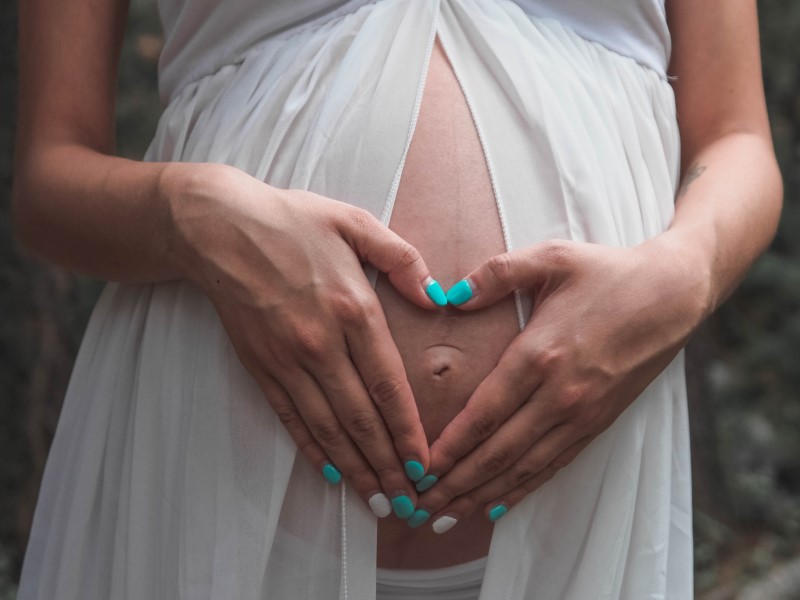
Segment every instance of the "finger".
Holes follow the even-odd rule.
[[[341,481],[342,474],[338,467],[330,459],[320,444],[315,440],[296,407],[282,386],[270,376],[264,374],[259,381],[271,406],[303,455],[330,484],[335,485]],[[348,476],[348,480],[376,516],[382,518],[388,516],[391,511],[389,500],[382,491],[376,477],[370,477],[368,473],[356,478]]]
[[[578,251],[576,243],[566,240],[551,240],[530,247],[493,256],[449,289],[446,294],[449,303],[469,310],[482,308],[494,303],[518,289],[546,286],[550,283],[559,281],[574,268],[575,259]]]
[[[431,460],[430,473],[439,476],[448,473],[455,464],[491,435],[524,404],[539,387],[542,381],[543,373],[531,368],[527,357],[531,354],[528,348],[529,342],[522,336],[518,336],[509,345],[499,360],[497,365],[477,387],[465,406],[442,431],[430,450]]]
[[[404,518],[408,506],[412,506],[417,497],[413,490],[413,484],[406,475],[396,452],[384,419],[367,392],[360,376],[353,365],[344,349],[339,352],[332,352],[331,357],[343,357],[310,367],[312,372],[343,428],[379,477],[382,487],[390,497],[399,517]]]
[[[493,499],[488,502],[484,500],[484,514],[490,521],[496,521],[507,513],[510,509],[518,504],[528,495],[534,492],[551,479],[562,469],[572,462],[593,440],[595,436],[587,436],[575,442],[532,477],[526,480],[510,491],[495,495]],[[490,494],[487,489],[484,496]]]
[[[299,369],[291,373],[285,373],[278,380],[292,399],[297,410],[313,437],[338,469],[370,506],[376,514],[386,512],[386,500],[394,501],[395,512],[404,514],[412,511],[416,496],[409,490],[403,495],[406,499],[389,498],[372,468],[350,438],[333,411],[329,401],[312,375],[304,370]],[[375,505],[381,509],[375,512]]]
[[[428,268],[417,249],[383,224],[366,210],[354,208],[342,212],[339,219],[339,232],[363,262],[369,263],[388,275],[389,279],[396,289],[408,299],[420,307],[427,308],[447,305],[447,300],[441,287],[431,276]]]
[[[419,415],[413,392],[408,381],[402,359],[392,337],[382,309],[376,300],[373,310],[369,311],[369,316],[352,323],[346,329],[346,341],[351,359],[374,405],[380,413],[390,433],[397,455],[402,461],[407,474],[412,481],[419,481],[426,473],[430,464],[429,446]]]
[[[269,404],[306,459],[332,484],[338,483],[336,472],[341,479],[341,474],[329,458],[318,442],[314,439],[299,413],[281,385],[271,377],[263,374],[259,379],[259,384]],[[332,466],[335,470],[328,469],[328,465]]]
[[[526,404],[501,426],[496,433],[461,460],[431,489],[421,496],[418,504],[432,514],[443,509],[456,498],[480,488],[485,483],[496,479],[498,475],[526,464],[524,458],[527,453],[548,439],[551,431],[563,428],[562,421],[558,415],[544,410],[540,402],[533,401]]]
[[[510,509],[550,479],[562,468],[571,462],[590,442],[592,437],[588,436],[575,440],[576,435],[572,427],[564,425],[553,429],[533,448],[503,473],[466,494],[456,498],[445,507],[435,513],[431,519],[432,527],[436,533],[443,533],[453,527],[460,519],[483,507],[485,517],[492,521],[496,521],[506,514]]]

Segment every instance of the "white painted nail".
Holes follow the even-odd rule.
[[[387,497],[382,493],[378,493],[369,498],[368,502],[372,511],[377,517],[382,518],[389,516],[391,514],[392,510],[390,502]]]
[[[438,534],[444,533],[453,527],[457,523],[457,519],[447,516],[442,516],[435,520],[432,525],[433,531]]]

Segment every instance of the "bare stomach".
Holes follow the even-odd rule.
[[[389,227],[420,251],[433,275],[446,289],[490,257],[505,251],[499,216],[480,142],[466,101],[437,37],[433,50],[418,119],[402,175]],[[449,421],[462,409],[476,387],[492,369],[512,339],[519,333],[513,297],[509,297],[486,309],[470,313],[449,307],[434,312],[420,309],[401,297],[382,274],[375,286],[393,336],[401,354],[430,445]],[[416,569],[437,568],[474,560],[488,554],[493,526],[480,511],[460,520],[458,525],[443,535],[435,534],[428,524],[414,530],[394,516],[378,520],[378,567]]]

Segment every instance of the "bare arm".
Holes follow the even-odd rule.
[[[468,402],[431,447],[431,473],[446,475],[420,498],[420,504],[436,518],[458,518],[478,508],[494,520],[546,482],[606,429],[674,358],[699,324],[728,296],[775,234],[782,202],[782,183],[772,145],[761,78],[755,0],[668,0],[668,12],[675,47],[669,73],[678,77],[674,85],[682,146],[682,183],[676,195],[675,217],[668,230],[631,249],[565,241],[551,241],[495,257],[466,276],[475,295],[463,309],[479,309],[522,287],[534,291],[535,307],[525,330],[516,338]]]
[[[308,460],[333,482],[344,475],[379,516],[388,516],[388,496],[408,496],[399,505],[404,511],[417,495],[406,474],[402,462],[412,460],[428,466],[428,446],[404,369],[378,300],[363,271],[362,260],[386,272],[397,289],[418,306],[435,308],[425,291],[432,280],[419,252],[364,210],[305,190],[279,190],[232,167],[212,164],[146,163],[114,157],[113,127],[116,75],[127,5],[126,0],[28,0],[20,5],[20,107],[13,194],[13,218],[18,239],[37,255],[59,266],[109,280],[141,284],[184,278],[198,285],[215,307],[240,360],[265,392],[266,398]]]
[[[152,282],[174,279],[182,275],[170,243],[172,232],[167,196],[163,191],[166,163],[141,163],[112,156],[114,149],[114,107],[117,70],[128,1],[76,0],[55,3],[35,0],[20,3],[19,88],[19,112],[12,198],[12,210],[17,238],[33,253],[64,268],[105,279],[132,282]]]
[[[668,0],[668,12],[674,47],[669,72],[678,78],[674,81],[682,148],[682,184],[677,196],[675,217],[669,231],[653,243],[673,242],[685,248],[697,268],[703,271],[709,284],[705,316],[717,308],[730,294],[755,260],[766,248],[775,235],[782,205],[783,187],[773,147],[762,83],[756,1],[696,3],[692,0]]]

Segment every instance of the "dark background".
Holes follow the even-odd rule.
[[[763,0],[760,5],[764,77],[775,143],[785,183],[784,213],[778,237],[735,294],[694,337],[687,351],[693,458],[696,590],[699,600],[800,598],[800,337],[800,203],[797,198],[800,180],[800,3],[795,0]],[[14,244],[8,216],[16,93],[16,9],[13,0],[3,0],[0,17],[0,600],[13,599],[40,478],[77,348],[102,282],[74,276],[30,258]],[[121,67],[117,116],[118,154],[140,159],[154,131],[160,108],[155,90],[156,66],[161,40],[153,0],[132,0]]]

